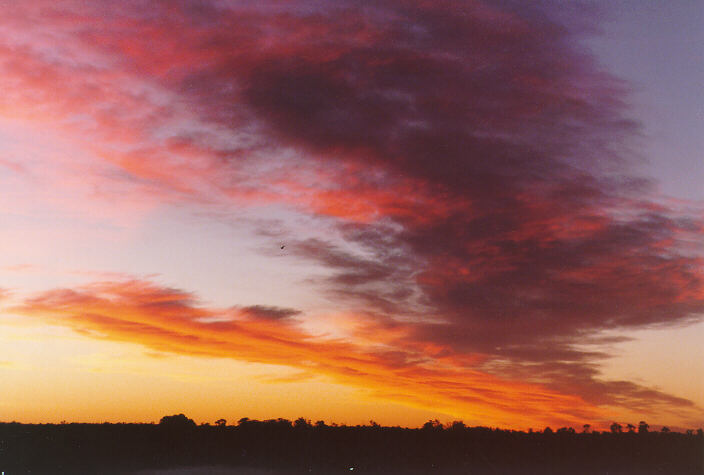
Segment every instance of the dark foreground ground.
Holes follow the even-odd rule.
[[[648,474],[704,474],[704,438],[701,434],[661,433],[594,433],[586,434],[563,431],[555,433],[530,433],[459,426],[448,428],[437,426],[415,429],[373,426],[312,426],[305,422],[274,421],[242,421],[236,426],[195,426],[191,421],[155,424],[59,424],[30,425],[13,423],[0,424],[0,470],[4,475],[27,474],[82,473],[158,475],[233,475],[366,473],[371,474],[587,474],[600,473],[613,475]]]

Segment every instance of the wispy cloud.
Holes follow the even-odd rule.
[[[161,287],[148,281],[98,282],[78,289],[57,289],[29,298],[20,306],[13,308],[13,312],[41,319],[44,323],[65,326],[90,337],[137,343],[159,352],[232,358],[248,361],[292,366],[306,373],[329,377],[338,382],[368,389],[379,395],[425,407],[438,408],[468,417],[505,424],[521,415],[524,420],[535,423],[575,423],[586,418],[593,418],[601,412],[576,396],[552,391],[538,385],[506,381],[469,367],[460,359],[455,361],[450,357],[436,359],[422,348],[397,348],[387,339],[390,333],[374,329],[363,338],[355,337],[354,332],[343,338],[331,338],[306,332],[299,326],[274,319],[252,319],[247,311],[208,308],[197,304],[195,296],[177,289]],[[364,317],[356,320],[362,334],[366,326]],[[375,320],[365,320],[373,326]]]
[[[506,373],[510,379],[499,378],[481,369],[488,355],[456,350],[451,345],[417,340],[412,326],[387,321],[384,325],[374,316],[354,315],[338,318],[338,325],[344,336],[334,337],[306,332],[301,325],[279,318],[252,318],[251,308],[214,309],[199,305],[197,297],[185,291],[160,286],[148,281],[97,282],[77,289],[55,289],[25,300],[22,305],[12,308],[13,312],[37,318],[48,324],[65,326],[89,337],[142,344],[154,352],[230,358],[247,361],[290,366],[302,371],[292,381],[315,376],[325,376],[336,382],[366,389],[376,396],[422,407],[439,409],[484,423],[509,424],[576,424],[584,420],[606,420],[609,414],[599,405],[620,406],[650,411],[657,407],[685,414],[699,410],[692,402],[625,381],[596,381],[594,370],[585,370],[586,365],[576,368],[587,374],[575,374],[575,365],[544,362],[536,366],[510,364]],[[551,389],[545,384],[524,382],[535,378],[528,375],[530,371],[543,375],[546,382],[560,380],[560,389]],[[574,359],[574,355],[554,355],[553,359]]]
[[[10,264],[12,265],[7,265],[0,267],[1,272],[2,271],[14,273],[29,273],[37,271],[37,266],[30,264]]]

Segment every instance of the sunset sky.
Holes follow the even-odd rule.
[[[220,419],[296,417],[340,423],[418,426],[429,419],[517,429],[647,422],[680,430],[704,426],[704,99],[704,4],[699,1],[346,1],[165,0],[161,1],[0,1],[0,421],[41,422],[157,421],[166,414],[184,413],[200,423]]]

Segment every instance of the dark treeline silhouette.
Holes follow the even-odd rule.
[[[293,422],[285,419],[260,421],[241,418],[236,425],[228,425],[225,419],[199,426],[182,414],[162,418],[159,424],[108,423],[100,424],[36,424],[0,423],[0,470],[7,475],[31,473],[125,473],[141,470],[186,467],[256,467],[283,472],[336,473],[355,471],[365,473],[617,473],[659,473],[668,474],[703,473],[704,437],[701,430],[682,433],[665,430],[653,432],[642,421],[638,431],[623,431],[621,424],[613,423],[609,432],[599,432],[586,425],[581,433],[569,428],[526,432],[466,426],[461,422],[444,425],[431,420],[421,428],[384,427],[372,421],[364,426],[328,425],[322,421],[314,423],[301,418]]]

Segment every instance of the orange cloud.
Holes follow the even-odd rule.
[[[200,306],[193,295],[177,289],[161,287],[149,281],[131,280],[127,281],[95,283],[76,289],[55,289],[25,300],[14,312],[41,319],[45,323],[64,326],[89,337],[140,344],[154,351],[189,355],[223,357],[247,361],[290,366],[301,370],[301,378],[311,374],[326,376],[337,382],[368,390],[375,396],[421,407],[440,410],[485,424],[521,426],[552,424],[574,424],[602,417],[602,411],[574,395],[562,394],[537,385],[503,380],[471,368],[472,355],[438,357],[439,349],[392,346],[402,330],[395,332],[378,332],[372,320],[351,316],[345,317],[353,322],[346,338],[332,338],[305,332],[291,317],[296,316],[294,311],[244,308],[216,309]],[[252,318],[252,311],[286,314],[288,318]]]

